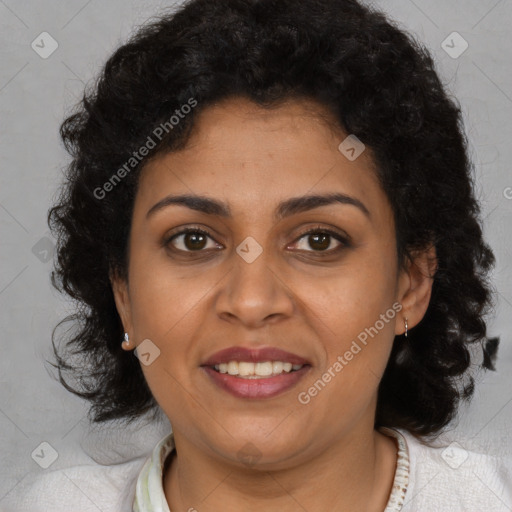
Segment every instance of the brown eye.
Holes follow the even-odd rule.
[[[207,246],[208,239],[213,240],[208,232],[197,228],[191,229],[189,228],[174,235],[166,241],[166,245],[173,245],[178,251],[189,252],[198,252],[208,247]],[[214,246],[209,248],[216,248],[215,243]]]
[[[313,249],[324,250],[328,249],[330,245],[331,239],[331,235],[323,234],[314,234],[308,236],[308,243]]]
[[[191,232],[192,233],[187,233],[183,235],[183,242],[185,247],[190,250],[199,250],[204,248],[206,240],[206,236],[201,233],[197,233]]]
[[[299,241],[305,238],[305,243],[298,249],[312,252],[324,252],[328,253],[335,252],[341,248],[350,246],[347,238],[338,233],[328,230],[316,228],[300,235]],[[333,243],[333,239],[339,242],[337,247],[332,247]],[[308,248],[314,249],[312,251]]]

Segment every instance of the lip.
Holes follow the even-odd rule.
[[[311,366],[309,364],[304,366],[299,370],[288,373],[283,373],[277,376],[267,378],[253,379],[246,379],[226,374],[219,373],[210,366],[203,366],[202,368],[210,379],[219,387],[234,396],[240,398],[261,399],[274,397],[288,390],[297,384],[310,370]]]
[[[257,362],[272,361],[278,361],[289,362],[293,364],[308,365],[312,365],[309,361],[295,354],[273,347],[267,347],[255,349],[251,349],[240,346],[233,346],[215,353],[208,358],[201,366],[213,367],[215,365],[222,363],[227,363],[230,361]]]

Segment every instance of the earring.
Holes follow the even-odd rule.
[[[408,327],[407,318],[405,318],[405,337],[409,336],[408,335]]]
[[[126,331],[124,334],[124,342],[123,340],[122,344],[126,349],[128,349],[130,344],[129,337],[128,333]]]

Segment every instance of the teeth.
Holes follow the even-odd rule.
[[[253,378],[275,376],[300,369],[304,365],[293,365],[289,362],[275,361],[255,362],[235,361],[230,361],[227,363],[221,363],[213,367],[221,373],[228,373],[229,375],[238,376],[242,378]]]
[[[283,372],[284,368],[284,363],[280,361],[275,361],[273,362],[272,363],[272,373],[277,374],[279,374]]]
[[[258,375],[269,375],[267,366],[262,367],[261,363],[255,364],[251,362],[238,362],[238,370],[237,374],[241,376],[255,375],[255,367],[259,365],[259,371],[263,370],[263,373],[258,373]],[[272,372],[272,368],[270,368],[270,375]]]

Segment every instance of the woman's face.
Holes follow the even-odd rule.
[[[206,110],[199,116],[195,131],[186,149],[153,159],[143,170],[134,206],[129,249],[129,286],[115,282],[116,301],[126,331],[140,348],[142,368],[153,395],[170,420],[174,431],[210,454],[232,462],[253,457],[274,467],[313,456],[364,425],[373,428],[377,389],[396,334],[404,333],[404,316],[409,317],[409,329],[421,319],[429,297],[422,301],[408,293],[411,283],[410,273],[398,272],[395,233],[391,207],[374,174],[368,149],[353,161],[337,148],[348,134],[336,133],[310,111],[322,109],[314,103],[293,101],[275,110],[264,110],[244,99],[230,99]],[[219,373],[203,365],[217,352],[235,346],[251,349],[276,348],[293,354],[309,363],[296,375],[251,380]],[[220,205],[196,209],[181,202],[156,205],[168,198],[182,195],[202,197]],[[331,193],[346,197],[346,201],[305,202],[304,196],[327,196]],[[247,362],[248,357],[230,354],[227,358]],[[207,231],[207,235],[199,233],[180,234],[186,229]],[[262,360],[282,360],[267,353]],[[399,313],[402,304],[411,308]]]

